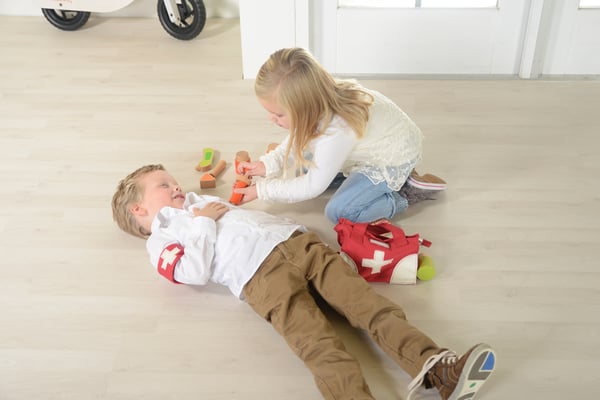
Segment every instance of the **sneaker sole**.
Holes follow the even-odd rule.
[[[496,356],[494,351],[486,344],[478,344],[469,355],[466,361],[461,375],[455,389],[448,400],[470,400],[475,398],[475,395],[489,377],[493,371],[496,363]]]
[[[447,185],[444,183],[439,183],[427,182],[419,181],[411,177],[407,178],[407,182],[410,186],[424,190],[435,191],[440,191],[445,190]]]

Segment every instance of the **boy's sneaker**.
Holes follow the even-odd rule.
[[[424,190],[433,191],[438,191],[445,190],[447,185],[445,181],[441,178],[429,173],[422,175],[418,174],[416,170],[413,170],[407,180],[407,182],[410,186]]]
[[[435,387],[443,400],[473,400],[476,393],[483,385],[494,369],[496,360],[495,353],[489,345],[481,343],[473,347],[460,358],[453,351],[444,350],[428,359],[420,372],[409,385],[408,400],[424,382],[426,387]]]

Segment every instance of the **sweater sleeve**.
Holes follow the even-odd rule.
[[[263,162],[265,166],[266,171],[265,178],[272,178],[280,176],[285,168],[285,155],[289,138],[289,134],[283,142],[278,145],[275,149],[267,154],[261,156],[259,160]],[[293,160],[292,155],[290,155],[290,160],[294,161]]]
[[[315,198],[326,190],[333,179],[340,170],[346,159],[357,142],[356,134],[344,124],[337,123],[330,126],[323,135],[313,140],[311,144],[313,151],[311,165],[305,174],[289,179],[276,178],[260,180],[256,183],[258,199],[292,203]]]

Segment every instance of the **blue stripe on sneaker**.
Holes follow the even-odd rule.
[[[495,365],[495,356],[493,352],[489,352],[488,355],[488,356],[481,368],[482,371],[492,371]]]

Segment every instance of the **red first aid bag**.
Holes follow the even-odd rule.
[[[342,217],[334,228],[337,233],[337,240],[341,247],[340,254],[346,261],[353,268],[366,280],[370,282],[384,282],[392,284],[415,284],[417,277],[419,246],[423,245],[428,247],[432,244],[428,241],[420,238],[418,234],[407,236],[401,228],[384,219],[369,223],[354,223]]]

